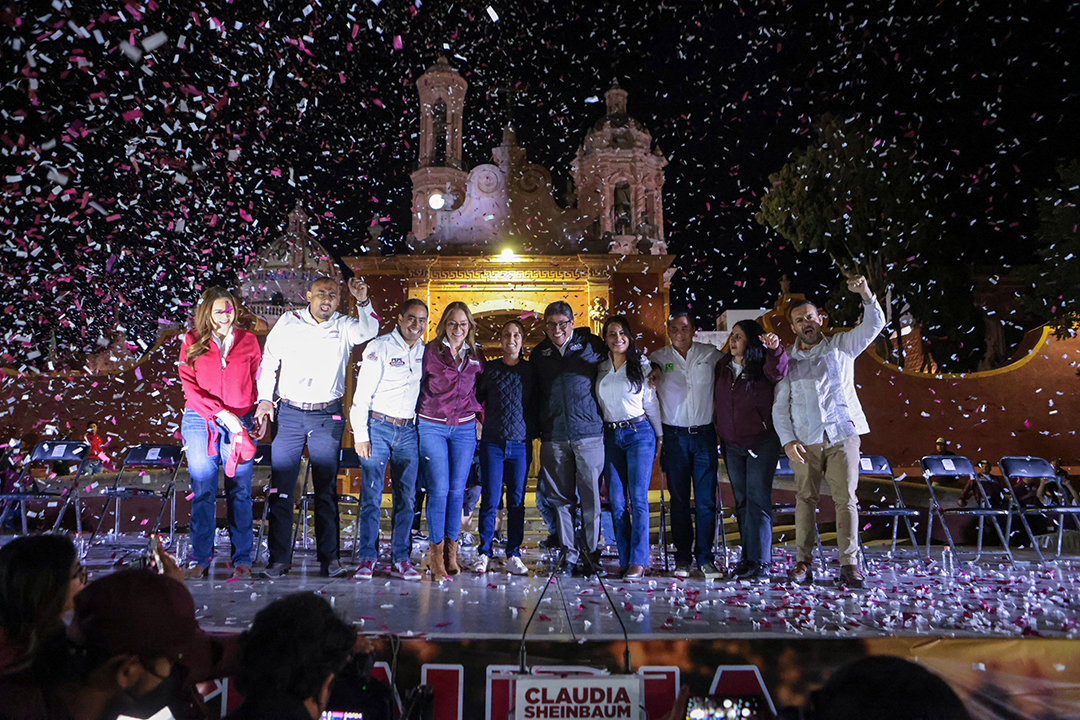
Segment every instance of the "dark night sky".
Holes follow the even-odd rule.
[[[551,167],[560,199],[571,159],[588,126],[603,113],[602,95],[616,75],[630,94],[628,110],[648,127],[669,161],[664,195],[669,247],[678,257],[672,299],[689,302],[705,318],[725,307],[763,306],[775,297],[781,272],[792,274],[796,290],[820,294],[834,283],[834,271],[818,256],[796,257],[789,244],[753,220],[768,178],[809,141],[810,124],[826,112],[861,119],[883,136],[910,142],[924,188],[966,250],[960,261],[1010,266],[1033,260],[1035,192],[1053,182],[1055,166],[1078,155],[1077,6],[1061,2],[720,2],[617,3],[613,2],[314,2],[171,2],[100,6],[58,2],[8,3],[0,17],[0,176],[5,197],[0,210],[0,364],[41,366],[53,337],[61,354],[88,350],[120,324],[132,339],[151,342],[159,325],[183,317],[206,283],[230,283],[259,245],[280,232],[287,212],[300,197],[317,218],[315,235],[339,256],[357,253],[373,213],[386,218],[384,239],[398,240],[409,230],[409,171],[417,153],[415,80],[438,54],[446,54],[470,84],[466,105],[466,156],[487,163],[505,117],[500,87],[516,85],[518,137],[532,161]]]

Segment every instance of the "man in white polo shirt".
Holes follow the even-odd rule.
[[[415,419],[423,367],[424,343],[423,339],[429,311],[424,302],[414,298],[403,302],[394,330],[375,339],[367,347],[359,370],[350,416],[357,454],[360,458],[362,490],[358,542],[359,566],[355,576],[357,580],[371,579],[378,555],[379,517],[386,467],[390,462],[393,503],[391,554],[393,574],[406,580],[420,580],[420,574],[409,561],[417,475],[419,464],[419,438]]]
[[[654,367],[649,380],[655,382],[660,405],[663,430],[661,461],[671,499],[671,527],[675,548],[675,577],[688,578],[693,560],[697,560],[699,570],[706,578],[717,579],[722,575],[714,564],[713,545],[716,528],[716,503],[718,460],[716,435],[713,417],[715,367],[722,354],[714,345],[694,342],[695,324],[686,310],[671,313],[667,326],[671,344],[652,353],[649,359]],[[695,501],[694,519],[690,513],[691,490]]]
[[[256,412],[256,422],[273,419],[275,388],[277,393],[277,431],[272,443],[272,467],[268,531],[269,563],[261,573],[265,578],[285,575],[291,566],[294,494],[304,447],[308,448],[315,498],[315,528],[317,555],[323,576],[340,577],[349,573],[339,560],[339,522],[336,487],[341,442],[345,421],[340,399],[344,393],[344,377],[352,348],[376,336],[379,322],[372,311],[366,284],[356,277],[349,280],[348,289],[358,303],[359,319],[336,313],[339,303],[339,283],[327,277],[314,280],[306,295],[309,307],[282,315],[266,338],[257,386],[259,402]]]

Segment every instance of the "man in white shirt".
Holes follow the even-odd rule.
[[[360,458],[362,481],[358,544],[359,565],[356,579],[371,579],[378,554],[379,518],[387,462],[390,462],[393,503],[391,558],[394,575],[406,580],[420,580],[420,575],[409,560],[419,457],[419,441],[416,423],[416,410],[423,370],[424,334],[428,318],[428,308],[423,301],[413,298],[403,302],[394,330],[375,339],[367,347],[359,370],[350,416],[357,454]]]
[[[653,368],[649,381],[655,381],[663,425],[661,462],[671,499],[671,527],[675,548],[675,577],[688,578],[693,560],[697,560],[699,570],[706,578],[717,579],[722,576],[714,563],[714,541],[716,530],[716,510],[718,447],[713,416],[715,367],[722,354],[715,346],[693,341],[697,327],[686,311],[672,312],[668,324],[668,332],[671,344],[654,352],[650,357]],[[695,503],[694,518],[690,514],[691,488]]]
[[[257,385],[259,402],[256,412],[257,424],[274,419],[276,388],[277,430],[272,446],[268,542],[270,562],[262,572],[263,577],[280,577],[291,568],[294,495],[304,446],[308,448],[315,501],[314,513],[317,554],[323,576],[340,577],[349,573],[339,560],[339,522],[336,487],[341,442],[345,421],[340,399],[344,393],[344,376],[352,348],[376,336],[379,322],[372,311],[366,284],[356,277],[349,279],[349,291],[357,301],[359,319],[336,313],[339,303],[339,283],[327,277],[314,280],[306,295],[309,307],[282,315],[266,338]]]
[[[796,486],[796,563],[789,572],[789,578],[798,583],[812,583],[811,559],[815,543],[815,515],[822,479],[829,483],[836,509],[837,537],[841,565],[840,582],[852,588],[862,587],[864,580],[858,566],[858,516],[856,490],[859,476],[860,436],[870,431],[856,392],[854,381],[854,361],[874,340],[885,325],[884,313],[862,275],[848,278],[848,288],[862,297],[863,317],[854,329],[825,337],[817,307],[808,301],[792,302],[787,311],[791,326],[797,337],[795,344],[788,349],[788,373],[776,387],[773,409],[774,425],[794,471]]]

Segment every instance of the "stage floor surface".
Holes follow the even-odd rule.
[[[867,548],[866,589],[852,590],[837,586],[836,548],[825,548],[828,572],[824,578],[818,566],[815,585],[799,586],[786,582],[785,573],[791,562],[790,547],[775,548],[772,580],[756,583],[706,580],[699,576],[680,580],[663,572],[663,561],[654,545],[652,565],[644,580],[622,581],[611,575],[600,582],[594,578],[557,578],[548,585],[555,552],[528,547],[521,556],[532,572],[527,577],[504,573],[498,545],[488,573],[481,575],[468,570],[476,550],[463,547],[463,573],[440,583],[407,581],[389,576],[389,560],[381,557],[372,580],[322,578],[313,552],[296,551],[291,572],[280,579],[232,580],[224,560],[216,560],[209,579],[187,581],[202,628],[215,632],[239,632],[249,626],[256,612],[273,600],[298,591],[323,594],[340,614],[365,633],[434,640],[503,640],[520,639],[533,608],[539,606],[527,633],[531,639],[563,642],[608,641],[623,639],[620,617],[631,640],[745,638],[841,638],[910,637],[1005,638],[1028,637],[1075,638],[1080,614],[1079,562],[1076,558],[1049,560],[1039,567],[1032,551],[1015,551],[1016,566],[1011,568],[1002,556],[983,555],[979,561],[959,560],[935,546],[930,565],[914,557],[888,558],[884,548]],[[84,561],[94,577],[113,571],[136,551],[94,544]],[[602,565],[613,574],[619,562],[605,554]],[[228,540],[218,545],[218,558],[228,557]],[[421,558],[423,542],[414,546],[413,560]],[[348,553],[342,559],[352,569]],[[125,548],[141,547],[124,541]]]

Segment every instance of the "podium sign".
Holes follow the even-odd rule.
[[[638,720],[640,714],[641,678],[637,676],[618,676],[603,675],[590,677],[537,677],[517,678],[515,685],[515,720],[555,720],[589,718],[603,718],[623,720]]]

